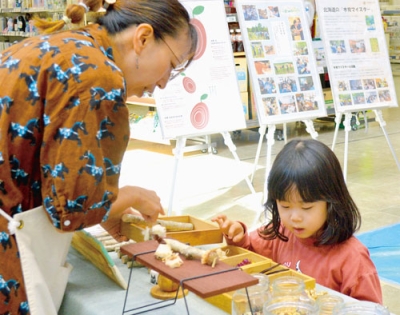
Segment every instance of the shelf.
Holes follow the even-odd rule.
[[[25,38],[33,36],[37,35],[35,34],[26,34],[20,35],[22,34],[16,34],[8,33],[4,34],[0,33],[0,37],[21,37]]]
[[[135,105],[153,107],[157,107],[155,101],[155,99],[150,97],[144,97],[140,98],[135,96],[132,96],[127,98],[127,104],[130,105]]]
[[[62,12],[66,9],[65,8],[53,9],[47,9],[43,7],[39,7],[37,8],[0,8],[0,13],[27,13],[46,12]]]

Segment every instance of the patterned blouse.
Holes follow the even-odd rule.
[[[97,224],[106,219],[112,203],[117,196],[121,162],[129,139],[129,113],[125,104],[126,96],[125,80],[121,71],[114,62],[113,51],[115,50],[104,28],[95,24],[82,29],[29,38],[0,53],[0,207],[11,215],[43,205],[55,227],[64,231],[73,231]],[[8,310],[13,314],[26,314],[27,306],[16,243],[7,228],[7,221],[0,217],[0,310],[2,314]]]

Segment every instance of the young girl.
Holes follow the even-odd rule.
[[[267,211],[271,212],[272,218],[267,225],[248,233],[246,226],[241,222],[229,220],[224,214],[212,219],[219,224],[228,244],[243,247],[270,258],[274,261],[315,278],[317,283],[357,299],[370,301],[382,304],[382,296],[380,283],[376,269],[370,258],[367,248],[353,235],[360,225],[361,219],[358,209],[350,195],[345,183],[340,164],[335,155],[327,146],[316,140],[293,140],[286,144],[275,160],[268,177],[268,198],[265,206]]]

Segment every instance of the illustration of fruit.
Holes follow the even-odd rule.
[[[209,113],[208,106],[204,103],[203,102],[208,96],[207,94],[203,94],[200,99],[200,102],[193,107],[190,117],[192,125],[197,129],[202,129],[206,127],[209,121]]]
[[[198,38],[196,51],[194,56],[193,59],[194,60],[201,58],[205,51],[207,44],[207,38],[205,29],[203,24],[199,19],[195,18],[196,15],[200,15],[204,10],[204,6],[197,6],[193,9],[192,13],[193,17],[191,20],[191,23],[195,28],[197,32]]]
[[[196,85],[193,79],[189,77],[187,77],[185,73],[182,73],[180,74],[184,76],[182,83],[185,90],[189,93],[194,93],[196,90]]]

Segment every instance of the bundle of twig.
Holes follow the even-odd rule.
[[[173,252],[178,252],[184,256],[188,259],[195,259],[200,260],[202,264],[206,264],[214,267],[220,258],[226,258],[226,253],[219,248],[207,250],[205,250],[185,244],[179,241],[173,239],[163,238],[155,235],[155,239],[161,244],[166,244],[170,247]]]
[[[188,222],[181,222],[166,220],[158,219],[155,223],[165,227],[168,232],[179,231],[189,231],[194,230],[194,227],[192,223]],[[148,226],[148,222],[145,221],[141,216],[133,214],[124,214],[122,217],[122,221],[125,222],[130,223],[134,223],[139,225]]]

